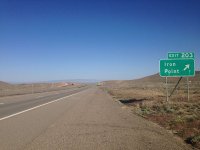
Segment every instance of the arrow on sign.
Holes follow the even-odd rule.
[[[186,65],[185,66],[184,71],[190,68],[190,65],[188,64]]]

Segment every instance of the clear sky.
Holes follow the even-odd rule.
[[[167,52],[173,51],[178,52],[194,52],[196,59],[196,69],[200,70],[200,0],[104,0],[0,0],[0,80],[12,82],[25,82],[54,80],[73,79],[97,79],[101,80],[128,79],[134,79],[159,72],[159,60],[167,58]]]

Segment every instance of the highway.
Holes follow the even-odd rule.
[[[92,85],[91,87],[79,88],[71,90],[67,90],[44,93],[14,96],[0,98],[0,150],[58,150],[91,150],[95,149],[100,150],[157,150],[167,150],[171,149],[176,150],[187,150],[191,149],[189,146],[184,144],[180,139],[176,138],[170,133],[157,125],[133,114],[132,111],[117,101],[113,100],[112,97],[102,90]]]
[[[75,93],[82,91],[85,87],[83,88],[77,88],[65,90],[59,91],[49,92],[34,94],[30,94],[21,96],[9,97],[5,98],[2,100],[0,99],[1,104],[0,107],[0,116],[1,120],[5,117],[18,113],[22,111],[31,109],[35,107],[37,107],[61,98],[66,97]]]

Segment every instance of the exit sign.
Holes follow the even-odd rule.
[[[194,53],[192,52],[169,52],[168,55],[168,59],[194,59]]]
[[[194,59],[169,59],[165,60],[160,60],[160,76],[165,77],[177,77],[190,76],[194,76],[195,74],[195,69],[194,71],[195,66]]]

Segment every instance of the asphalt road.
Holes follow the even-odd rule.
[[[41,93],[31,94],[19,96],[12,97],[12,96],[4,98],[0,98],[0,120],[4,118],[5,117],[18,113],[25,110],[31,109],[37,106],[39,106],[46,103],[51,102],[60,98],[66,97],[67,96],[78,92],[83,90],[87,88],[88,87],[78,88],[76,86],[76,88],[64,90],[58,91]]]
[[[173,135],[162,128],[133,114],[131,111],[121,104],[115,101],[105,92],[96,87],[92,87],[87,89],[81,89],[74,91],[63,91],[60,93],[52,93],[37,95],[36,94],[23,96],[18,96],[11,100],[11,98],[4,99],[0,99],[0,103],[6,103],[1,105],[0,106],[0,118],[5,118],[0,120],[0,149],[3,150],[58,150],[91,150],[95,149],[100,150],[175,150],[183,150],[190,149],[189,145],[185,145],[180,139],[174,137]],[[12,116],[12,113],[17,115]],[[6,118],[6,116],[11,116],[11,117]],[[18,112],[23,112],[18,114]]]

